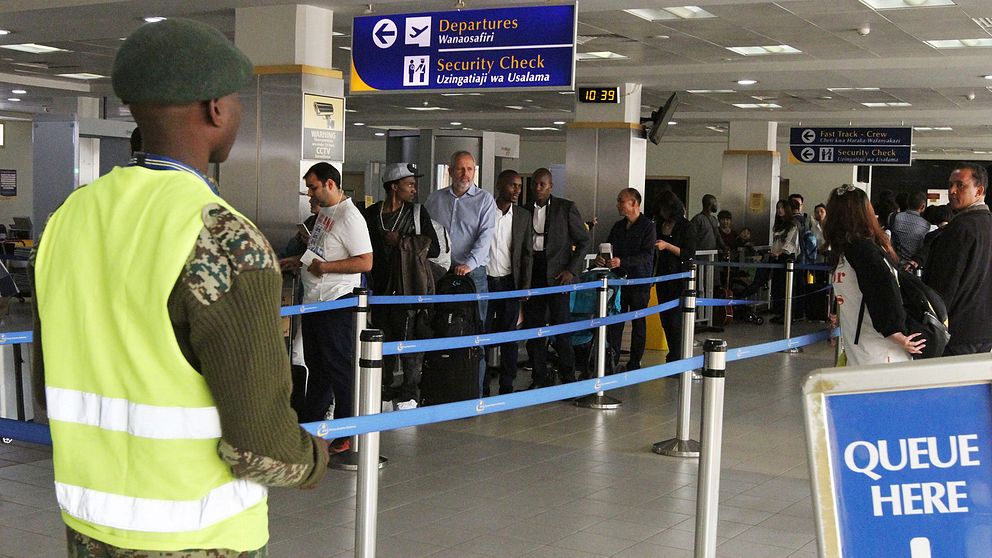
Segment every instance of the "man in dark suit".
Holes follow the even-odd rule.
[[[591,242],[589,233],[581,216],[574,203],[567,199],[550,196],[553,186],[550,170],[541,167],[533,173],[536,199],[527,206],[533,215],[534,246],[532,288],[570,284],[582,270],[584,259]],[[524,307],[524,328],[532,328],[561,324],[570,321],[568,293],[560,293],[533,297]],[[528,340],[527,347],[533,368],[532,387],[544,387],[553,385],[553,378],[549,376],[547,369],[547,347],[545,338]],[[554,342],[559,358],[559,373],[563,383],[575,381],[574,355],[569,334],[555,336]]]
[[[490,253],[490,262],[487,268],[489,292],[495,292],[526,289],[530,288],[533,250],[532,229],[532,217],[529,211],[517,205],[522,186],[522,179],[515,170],[504,170],[496,180],[496,226]],[[490,300],[488,307],[487,332],[515,331],[520,310],[520,298]],[[517,370],[518,347],[516,342],[500,344],[499,383],[499,395],[512,393]],[[489,395],[489,382],[483,378],[483,396]]]

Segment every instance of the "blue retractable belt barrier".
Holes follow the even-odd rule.
[[[302,424],[308,432],[327,438],[350,436],[376,431],[383,431],[488,414],[566,399],[575,398],[605,390],[611,390],[682,373],[703,366],[703,355],[609,376],[523,392],[425,407],[404,411]],[[814,343],[839,335],[839,329],[822,331],[798,337],[728,350],[727,361],[742,360]],[[47,445],[52,445],[48,426],[7,419],[0,419],[0,435],[22,441]]]
[[[602,284],[597,281],[587,282],[533,289],[454,295],[418,295],[392,296],[378,295],[369,297],[369,303],[382,305],[395,304],[412,304],[450,302],[468,302],[486,300],[494,300],[523,297],[528,297],[560,293],[565,293],[594,288]]]
[[[291,306],[285,306],[280,309],[280,315],[282,317],[309,313],[326,311],[344,308],[357,307],[357,298],[352,297],[350,298],[342,299],[331,301],[306,304]]]
[[[560,325],[506,332],[422,340],[383,342],[383,356],[440,350],[492,345],[576,332],[641,318],[675,308],[680,303],[677,299],[644,309],[606,317],[575,321]]]
[[[33,341],[33,331],[14,331],[12,332],[6,332],[0,333],[0,345],[11,345],[29,343]]]
[[[691,276],[691,272],[683,272],[679,273],[671,274],[661,276],[635,279],[613,279],[609,280],[608,284],[618,286],[651,284],[687,278]]]
[[[761,263],[739,262],[696,261],[696,265],[701,265],[717,267],[744,268],[758,268],[783,269],[787,266],[783,263]],[[806,264],[794,263],[794,269],[799,270],[828,271],[832,269],[829,265],[823,264]]]

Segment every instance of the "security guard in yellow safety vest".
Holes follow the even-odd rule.
[[[327,468],[327,443],[301,430],[289,405],[290,371],[279,319],[281,279],[275,254],[256,226],[224,202],[207,176],[208,164],[226,160],[242,118],[238,91],[253,81],[252,63],[216,29],[194,21],[173,19],[141,26],[119,47],[112,76],[114,91],[128,106],[143,135],[143,148],[130,163],[73,192],[47,223],[34,260],[36,303],[34,355],[36,397],[47,409],[52,433],[56,496],[67,530],[69,557],[265,557],[268,538],[266,486],[314,487]]]

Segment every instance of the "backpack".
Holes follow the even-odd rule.
[[[909,333],[920,333],[926,344],[921,353],[912,357],[917,359],[941,357],[949,341],[948,318],[946,307],[940,295],[917,277],[900,269],[893,268],[886,259],[886,263],[893,272],[902,298],[902,304],[906,314],[906,326]],[[858,324],[854,344],[859,341],[866,305],[863,299],[859,311]]]
[[[818,256],[818,244],[815,232],[813,230],[807,214],[803,214],[801,219],[795,219],[798,230],[797,244],[799,249],[797,263],[807,265],[811,265],[815,264]]]
[[[440,302],[435,305],[432,320],[432,329],[436,338],[476,335],[480,334],[482,330],[477,301],[465,301],[463,302]],[[476,294],[475,285],[470,277],[450,274],[443,277],[437,283],[436,294],[443,295]]]
[[[436,235],[440,247],[440,251],[438,256],[434,258],[428,258],[432,274],[435,282],[441,279],[448,271],[451,265],[451,243],[446,229],[440,224],[432,218],[431,223],[435,230]],[[415,234],[419,235],[421,228],[420,220],[421,210],[421,204],[417,203],[414,206],[414,212],[413,216],[414,220]]]

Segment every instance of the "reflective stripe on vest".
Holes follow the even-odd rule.
[[[236,480],[217,487],[198,500],[164,500],[123,496],[67,484],[55,482],[56,493],[59,504],[70,515],[90,522],[118,529],[160,533],[174,533],[200,530],[238,514],[261,502],[266,497],[267,489],[251,481]]]
[[[46,387],[46,396],[50,420],[55,420],[98,427],[107,430],[123,432],[140,437],[162,439],[208,439],[221,437],[220,419],[216,407],[190,408],[157,406],[133,403],[124,399],[107,397],[97,394],[62,388]]]

